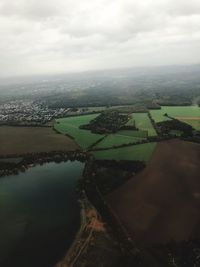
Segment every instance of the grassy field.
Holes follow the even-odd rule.
[[[170,116],[176,118],[189,124],[193,126],[195,129],[200,130],[200,108],[197,106],[179,106],[173,107],[168,106],[166,107],[161,107],[161,109],[159,110],[152,110],[150,111],[151,115],[155,122],[159,122],[168,120],[170,119],[163,115],[167,113]]]
[[[78,127],[81,125],[89,123],[90,121],[96,118],[99,114],[89,114],[91,115],[86,115],[74,116],[65,118],[57,119],[56,122],[59,122],[63,124],[68,124]]]
[[[147,144],[135,145],[131,146],[122,148],[105,150],[104,151],[100,151],[92,152],[92,153],[96,159],[105,160],[138,160],[147,162],[149,161],[156,146],[156,143],[145,143]]]
[[[194,120],[188,119],[182,119],[180,120],[190,125],[195,129],[199,131],[200,131],[200,117],[199,120],[192,119]]]
[[[130,118],[126,124],[128,126],[135,126],[135,121],[133,117],[133,116],[132,114]]]
[[[171,120],[167,117],[163,115],[167,112],[163,110],[165,109],[160,108],[162,109],[158,110],[150,110],[150,113],[153,119],[156,123],[164,121],[168,121]]]
[[[107,106],[94,107],[90,107],[86,108],[89,110],[87,111],[94,112],[92,111],[96,112],[99,112],[107,110],[117,109],[122,107],[124,107],[119,105],[117,106],[111,106],[107,107]]]
[[[137,130],[119,130],[121,131],[117,132],[117,134],[122,135],[135,137],[142,138],[147,138],[148,136],[148,131],[144,131],[140,130],[136,131]]]
[[[59,132],[63,134],[67,134],[71,136],[76,142],[78,144],[84,149],[86,149],[93,144],[103,137],[103,135],[98,134],[94,134],[92,133],[88,130],[79,129],[79,126],[85,124],[89,123],[92,119],[96,118],[99,114],[94,114],[90,115],[86,115],[71,117],[59,119],[57,119],[55,125],[54,123],[54,128]]]
[[[134,143],[138,141],[143,140],[143,138],[136,137],[123,135],[119,134],[111,134],[109,135],[94,147],[97,148],[106,148],[115,146],[119,146],[125,144]]]
[[[133,113],[132,115],[134,119],[135,123],[135,126],[140,130],[144,131],[148,131],[148,136],[155,136],[157,135],[155,130],[149,118],[147,113]]]
[[[59,134],[55,133],[52,128],[42,127],[22,127],[0,126],[0,138],[1,142],[0,155],[4,155],[21,154],[37,152],[48,152],[57,150],[66,151],[70,151],[75,150],[79,148],[74,141],[67,137]]]

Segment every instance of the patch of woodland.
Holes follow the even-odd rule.
[[[85,162],[88,158],[89,157],[86,153],[79,151],[66,152],[60,151],[51,151],[53,152],[32,153],[21,155],[15,154],[17,155],[12,155],[12,159],[6,156],[0,159],[0,177],[15,174],[19,174],[20,172],[24,172],[30,167],[32,167],[36,165],[42,165],[46,163],[53,162],[57,163],[64,162],[69,161],[67,160],[73,161],[77,160],[81,162]],[[20,158],[20,160],[18,161],[13,161],[13,158]]]
[[[112,230],[115,238],[118,242],[122,251],[126,254],[126,259],[123,264],[119,264],[119,266],[133,266],[133,261],[136,265],[138,262],[139,252],[130,238],[127,232],[119,220],[105,200],[101,192],[98,187],[96,180],[96,176],[94,170],[94,162],[95,161],[91,160],[86,163],[83,174],[83,178],[79,184],[79,190],[82,191],[84,190],[88,199],[94,206],[98,211],[102,218]]]
[[[157,123],[157,127],[161,135],[170,135],[170,132],[175,130],[176,131],[180,131],[181,133],[181,137],[189,137],[193,136],[193,131],[194,131],[192,126],[185,123],[176,119],[172,119],[168,121],[165,121]],[[168,118],[167,114],[166,115]]]
[[[121,129],[128,121],[129,117],[128,118],[128,114],[121,114],[120,112],[116,111],[105,111],[107,112],[103,112],[97,117],[88,124],[84,125],[82,125],[78,128],[83,129],[89,130],[93,133],[104,134],[115,133]]]
[[[93,173],[95,181],[98,187],[102,194],[106,194],[109,193],[127,181],[128,179],[132,178],[135,174],[139,172],[145,168],[145,163],[141,161],[129,161],[124,160],[120,161],[110,160],[95,160],[92,165],[91,168],[91,172]]]

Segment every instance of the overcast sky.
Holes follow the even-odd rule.
[[[32,74],[58,73],[99,69],[151,65],[186,64],[200,63],[200,0],[0,0],[0,76]]]

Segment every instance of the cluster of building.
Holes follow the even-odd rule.
[[[22,124],[29,123],[44,124],[50,121],[55,118],[64,116],[71,110],[68,108],[61,108],[53,109],[49,108],[43,104],[35,101],[24,100],[14,100],[16,101],[12,101],[2,104],[0,104],[0,123],[17,123]]]

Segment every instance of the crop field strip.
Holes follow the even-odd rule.
[[[155,149],[156,145],[156,143],[144,143],[146,144],[142,144],[129,146],[122,148],[111,149],[107,150],[97,151],[92,152],[92,153],[97,160],[137,160],[144,161],[147,163],[150,159]]]
[[[65,136],[59,135],[50,127],[28,127],[6,126],[0,126],[0,140],[2,141],[1,146],[0,155],[10,155],[19,154],[34,153],[47,152],[59,150],[60,151],[72,151],[80,149],[76,143],[71,139]]]
[[[140,129],[138,130],[146,131],[148,132],[148,136],[155,136],[157,135],[155,130],[149,118],[147,113],[133,113],[132,115],[134,119],[136,128]]]
[[[108,148],[112,150],[114,148],[118,147],[116,146],[131,145],[139,141],[146,140],[146,137],[148,137],[148,131],[152,130],[153,126],[152,126],[147,114],[145,113],[134,113],[140,116],[136,119],[138,122],[141,117],[140,125],[145,125],[149,129],[141,130],[122,130],[115,134],[111,134],[105,137],[103,140],[98,143],[98,141],[104,137],[104,135],[92,133],[88,130],[80,129],[79,126],[88,123],[92,120],[96,118],[99,114],[85,115],[65,118],[57,119],[54,125],[55,130],[61,133],[69,136],[75,140],[77,144],[79,144],[83,149],[87,149],[93,145],[93,144],[97,143],[93,148],[97,149],[102,148],[100,149]],[[145,122],[142,121],[145,120]]]
[[[77,126],[79,127],[80,125],[88,123],[92,120],[96,118],[99,114],[98,112],[97,114],[83,115],[69,117],[57,119],[56,121],[62,122],[63,123],[67,123],[72,125]]]
[[[126,124],[126,126],[135,126],[135,121],[133,117],[133,115],[131,115],[130,118]]]
[[[86,149],[90,146],[95,143],[100,139],[102,138],[102,135],[92,133],[88,130],[79,129],[79,126],[83,124],[89,123],[91,120],[96,118],[99,114],[94,114],[90,115],[86,115],[71,117],[67,118],[57,119],[55,125],[54,123],[54,128],[59,132],[63,134],[66,134],[72,137],[76,142],[78,144],[84,149]]]
[[[156,123],[168,120],[170,120],[171,119],[163,115],[165,115],[166,114],[172,117],[189,124],[190,125],[194,127],[194,129],[199,130],[200,130],[200,107],[196,106],[181,106],[173,107],[167,106],[162,106],[161,109],[155,110],[151,110],[150,112],[152,117]]]
[[[200,131],[200,116],[199,119],[194,118],[196,119],[192,119],[190,118],[191,119],[181,118],[180,120],[190,125],[195,129]]]
[[[89,112],[102,112],[103,111],[117,109],[125,107],[121,105],[116,105],[118,106],[108,106],[110,107],[106,106],[101,106],[97,107],[93,106],[95,107],[89,107],[87,108]]]
[[[147,138],[148,136],[148,131],[138,130],[120,130],[117,134],[124,136],[129,136],[141,138]]]
[[[139,141],[146,139],[144,138],[137,137],[125,135],[124,134],[122,135],[118,133],[114,134],[111,134],[109,135],[94,147],[97,148],[111,148],[115,146],[119,146],[125,144],[132,144]]]

